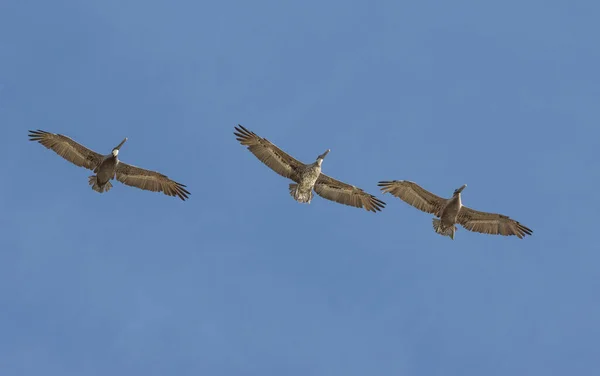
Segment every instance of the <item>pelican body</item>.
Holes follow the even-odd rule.
[[[378,185],[384,193],[389,193],[421,211],[433,214],[437,217],[432,219],[434,231],[443,236],[447,236],[454,240],[455,233],[457,229],[456,225],[459,224],[467,230],[486,234],[510,236],[514,235],[521,239],[527,235],[532,235],[532,230],[505,215],[478,211],[462,205],[461,194],[467,185],[465,184],[455,190],[451,198],[447,199],[442,198],[426,190],[413,182],[404,180],[396,180],[392,181],[380,181]]]
[[[120,147],[127,141],[126,137],[121,143],[112,150],[111,154],[104,156],[102,161],[93,171],[96,175],[89,176],[89,183],[92,187],[92,189],[100,193],[108,192],[112,186],[110,180],[114,179],[117,170],[117,166],[119,163],[118,155]]]
[[[453,196],[445,202],[446,203],[442,209],[439,219],[433,218],[433,224],[434,230],[441,235],[448,236],[454,240],[454,235],[455,235],[457,219],[462,208],[461,195],[462,190],[468,186],[465,184],[454,191]]]
[[[322,154],[319,155],[314,163],[302,167],[299,176],[299,183],[291,183],[289,186],[290,193],[295,200],[301,203],[310,203],[313,196],[312,192],[318,179],[321,174],[323,160],[330,151],[330,148]]]

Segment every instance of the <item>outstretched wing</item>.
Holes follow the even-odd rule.
[[[467,207],[463,206],[459,212],[457,222],[463,226],[467,230],[486,234],[510,236],[514,235],[521,239],[527,235],[532,235],[533,231],[507,216],[500,214],[483,212],[474,210]]]
[[[299,183],[299,172],[305,165],[282,150],[266,139],[259,136],[240,125],[235,128],[234,134],[236,138],[242,145],[247,146],[250,151],[262,162],[278,174]]]
[[[316,182],[314,188],[315,192],[322,197],[329,200],[343,204],[359,208],[363,208],[368,211],[377,212],[384,208],[386,204],[381,200],[357,187],[347,184],[321,173]]]
[[[101,163],[104,157],[100,154],[87,148],[68,137],[60,134],[55,134],[40,130],[32,131],[31,129],[29,135],[29,140],[38,142],[47,148],[52,150],[68,161],[78,166],[93,170]]]
[[[410,205],[422,211],[433,214],[439,217],[446,200],[426,190],[413,182],[404,180],[396,180],[392,181],[380,181],[378,185],[384,193],[389,193],[399,198]]]
[[[121,162],[118,162],[116,170],[116,176],[117,180],[124,184],[146,190],[156,192],[162,192],[166,195],[171,196],[176,196],[183,200],[187,199],[190,192],[185,189],[186,186],[170,179],[166,176],[157,172],[144,169]]]

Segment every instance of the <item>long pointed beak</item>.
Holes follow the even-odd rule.
[[[457,189],[457,193],[460,193],[468,186],[465,184],[463,185],[459,188]]]
[[[119,150],[122,146],[127,140],[128,138],[126,137],[119,145],[114,148],[114,150]]]
[[[324,159],[326,155],[330,152],[330,149],[327,149],[323,154],[319,155],[317,159]]]

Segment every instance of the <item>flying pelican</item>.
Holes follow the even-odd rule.
[[[466,184],[455,190],[453,196],[449,199],[444,199],[424,189],[412,181],[393,181],[380,181],[378,185],[384,193],[389,193],[399,198],[414,207],[422,211],[433,214],[440,219],[433,218],[433,228],[439,234],[454,239],[456,228],[455,224],[461,224],[466,230],[488,234],[509,236],[516,235],[520,240],[526,235],[532,235],[532,230],[522,225],[518,222],[504,215],[500,214],[477,211],[462,205],[461,198],[461,192],[466,188]]]
[[[94,191],[101,193],[109,191],[112,187],[111,180],[116,176],[117,180],[124,184],[146,190],[163,193],[169,196],[176,196],[183,200],[187,199],[190,194],[185,188],[186,186],[169,179],[168,177],[157,172],[144,169],[122,162],[118,158],[119,151],[128,138],[124,138],[122,142],[112,149],[111,153],[105,156],[87,148],[68,137],[60,134],[55,134],[40,130],[30,131],[30,141],[36,141],[55,152],[68,161],[78,166],[91,170],[96,174],[89,177],[89,183]]]
[[[234,134],[239,142],[246,147],[262,162],[278,174],[296,182],[289,184],[289,192],[296,201],[302,203],[310,203],[313,197],[313,189],[319,195],[326,199],[343,204],[359,208],[363,208],[368,211],[377,212],[384,208],[386,203],[354,186],[341,182],[326,175],[321,172],[322,163],[325,157],[330,151],[329,149],[317,157],[316,161],[311,164],[304,164],[283,151],[266,139],[259,136],[240,125],[236,128]]]

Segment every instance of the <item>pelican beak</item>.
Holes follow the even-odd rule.
[[[323,154],[319,155],[317,159],[324,159],[326,155],[330,152],[330,149],[327,149]]]
[[[122,146],[127,140],[128,138],[126,137],[120,144],[113,149],[114,150],[119,150]]]

